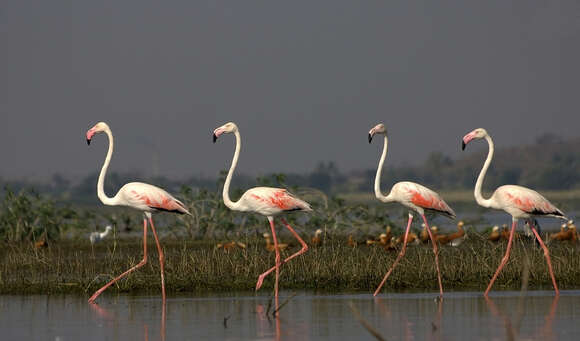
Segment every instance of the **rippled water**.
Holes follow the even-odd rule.
[[[288,303],[282,307],[278,318],[270,317],[268,297],[244,293],[228,295],[199,297],[175,297],[167,299],[165,310],[159,296],[145,297],[104,295],[99,298],[98,305],[88,304],[85,297],[71,296],[0,296],[0,339],[5,340],[172,340],[199,339],[234,340],[242,339],[275,340],[303,340],[316,339],[339,340],[372,340],[376,339],[361,325],[361,320],[388,340],[503,340],[511,338],[533,340],[574,340],[580,335],[580,291],[563,291],[559,298],[555,298],[552,291],[532,291],[521,297],[519,292],[496,292],[486,301],[480,292],[448,292],[442,302],[438,302],[436,293],[420,294],[386,294],[374,299],[371,294],[333,295],[283,292],[279,303],[289,298]]]

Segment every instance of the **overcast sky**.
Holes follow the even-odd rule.
[[[100,169],[107,148],[106,136],[97,136],[88,148],[83,134],[98,121],[108,121],[115,137],[115,151],[110,171],[138,170],[149,176],[155,171],[168,177],[211,176],[229,166],[234,148],[234,136],[225,136],[212,145],[211,130],[228,121],[235,121],[241,129],[243,145],[238,171],[249,175],[270,172],[304,172],[312,170],[319,161],[335,161],[341,170],[376,168],[381,146],[376,140],[370,147],[365,138],[370,127],[383,121],[389,130],[390,146],[387,164],[422,163],[431,151],[441,151],[455,158],[461,157],[460,138],[473,128],[484,127],[492,134],[498,147],[532,142],[538,135],[549,132],[565,137],[577,136],[580,119],[580,1],[351,1],[144,1],[41,1],[3,0],[0,4],[0,157],[0,176],[6,178],[46,178],[55,173],[80,177]]]

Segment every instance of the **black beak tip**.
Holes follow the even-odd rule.
[[[368,134],[368,139],[369,145],[371,143],[373,136],[370,134]]]
[[[216,142],[218,137],[214,134],[213,135],[213,143],[215,143]]]
[[[91,140],[89,139],[86,140],[88,146],[89,145],[90,145]]]
[[[464,141],[462,141],[462,147],[461,145],[462,151],[465,150],[466,145]]]

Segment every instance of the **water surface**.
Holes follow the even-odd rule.
[[[306,293],[281,292],[280,304],[290,297],[286,305],[282,307],[278,318],[271,317],[270,297],[248,293],[241,293],[229,295],[174,297],[167,298],[165,309],[159,296],[148,297],[108,295],[101,296],[97,304],[88,304],[85,297],[73,296],[0,296],[0,335],[2,340],[164,340],[208,339],[221,340],[371,340],[375,339],[356,318],[356,314],[387,340],[504,340],[509,338],[532,340],[572,340],[580,336],[580,291],[563,291],[559,298],[555,298],[552,291],[531,291],[522,296],[519,292],[496,292],[486,301],[480,292],[448,292],[442,302],[438,301],[436,293],[404,294],[384,294],[375,299],[370,293],[333,295]]]

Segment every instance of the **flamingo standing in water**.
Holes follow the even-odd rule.
[[[166,297],[165,293],[164,270],[164,257],[152,219],[152,213],[160,211],[164,211],[182,214],[190,214],[184,204],[162,189],[145,183],[133,182],[124,185],[113,198],[109,197],[104,193],[104,180],[113,152],[114,142],[112,133],[108,125],[104,122],[100,122],[87,131],[86,136],[87,143],[89,146],[94,135],[103,132],[108,136],[109,144],[107,155],[99,175],[97,186],[97,195],[103,204],[111,206],[126,206],[134,208],[143,212],[144,216],[143,225],[144,225],[143,244],[144,251],[142,261],[112,280],[104,286],[98,290],[89,298],[89,302],[94,302],[99,295],[111,285],[128,274],[146,264],[147,260],[147,221],[149,221],[157,246],[159,256],[162,290],[162,298],[164,303]]]
[[[482,195],[482,187],[483,181],[494,154],[494,145],[492,139],[484,128],[478,128],[465,135],[462,140],[462,150],[464,150],[466,145],[473,140],[485,138],[488,143],[489,149],[487,158],[479,175],[475,186],[474,193],[476,201],[480,206],[503,210],[512,216],[512,227],[509,236],[506,252],[499,266],[491,280],[484,294],[487,297],[490,290],[497,277],[509,258],[510,251],[514,235],[517,225],[518,219],[522,218],[527,220],[529,226],[543,250],[546,259],[556,295],[560,295],[553,272],[548,249],[543,242],[534,225],[534,216],[552,216],[566,220],[564,213],[556,207],[540,194],[533,190],[521,186],[513,185],[505,185],[498,187],[489,199],[484,199]]]
[[[274,224],[274,217],[279,214],[294,211],[312,211],[310,205],[306,202],[295,197],[285,189],[265,187],[258,187],[252,188],[246,191],[237,202],[231,201],[229,195],[229,188],[232,176],[238,161],[241,145],[241,137],[237,126],[234,122],[229,122],[215,129],[213,133],[213,143],[223,134],[228,133],[234,133],[236,140],[236,146],[235,151],[231,165],[223,187],[223,200],[225,205],[232,210],[244,212],[254,212],[266,216],[270,224],[272,236],[274,241],[274,249],[276,253],[276,265],[259,276],[256,286],[257,291],[262,285],[264,278],[273,271],[276,270],[275,287],[275,293],[276,309],[278,306],[278,293],[279,271],[281,265],[302,254],[308,250],[307,245],[287,222],[284,218],[280,218],[281,222],[286,226],[303,247],[298,251],[281,262],[280,257],[280,252]]]
[[[382,154],[379,163],[375,179],[374,188],[376,198],[385,203],[392,202],[397,202],[409,208],[410,209],[407,226],[404,237],[402,250],[374,293],[374,297],[377,295],[389,276],[405,253],[406,247],[408,240],[411,223],[413,219],[412,210],[421,215],[433,246],[437,271],[440,296],[443,296],[443,291],[441,277],[439,267],[437,245],[434,237],[425,217],[425,211],[428,211],[444,215],[451,218],[455,218],[455,213],[444,201],[437,193],[419,184],[411,182],[398,182],[392,188],[390,193],[386,196],[381,193],[380,186],[380,180],[383,166],[387,153],[388,141],[386,129],[382,122],[374,127],[369,131],[368,138],[369,144],[375,134],[384,134],[384,145]]]

